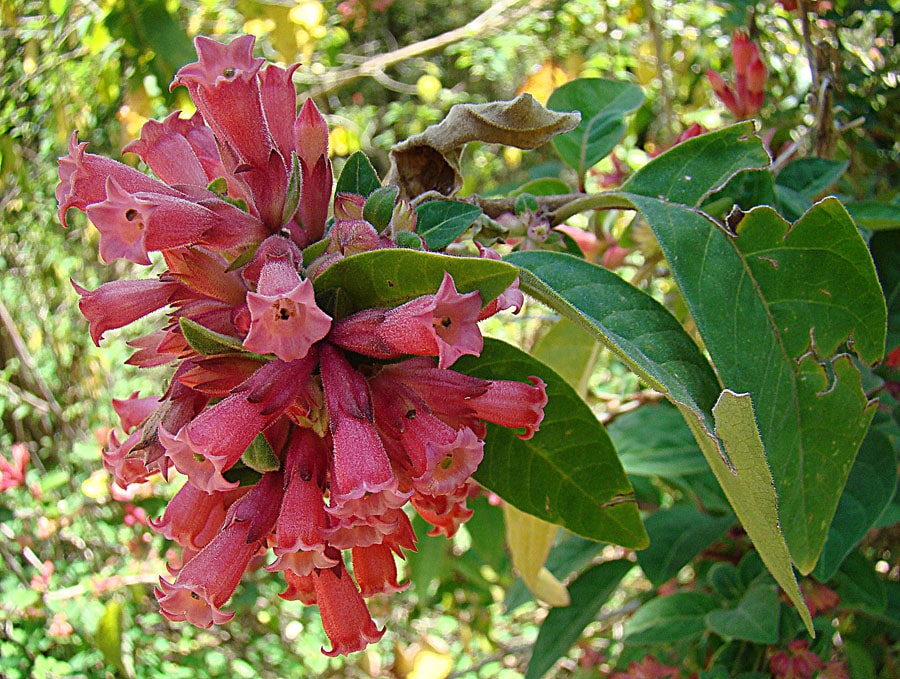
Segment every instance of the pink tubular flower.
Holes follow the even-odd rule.
[[[325,337],[331,326],[331,317],[320,310],[316,304],[312,283],[307,279],[301,279],[289,256],[269,257],[262,266],[256,293],[247,292],[247,301],[251,317],[250,330],[243,343],[248,350],[260,353],[273,353],[285,362],[304,358],[313,344]]]
[[[225,44],[197,37],[198,60],[179,69],[172,86],[185,85],[198,113],[148,122],[124,152],[137,154],[159,180],[121,163],[88,153],[73,133],[68,155],[60,159],[57,197],[62,224],[70,207],[85,212],[100,234],[99,253],[105,262],[123,258],[163,270],[150,280],[112,280],[91,291],[73,283],[95,344],[109,331],[147,317],[157,325],[131,342],[130,366],[170,368],[168,387],[159,398],[131,396],[114,402],[122,429],[109,430],[103,463],[120,486],[183,474],[184,483],[158,518],[148,520],[136,507],[126,508],[126,524],[147,525],[181,547],[169,555],[169,574],[155,591],[163,616],[207,628],[234,616],[222,610],[246,571],[261,567],[287,584],[280,597],[318,606],[332,655],[353,653],[382,638],[364,598],[401,591],[396,560],[417,549],[410,507],[435,528],[430,533],[452,536],[473,513],[465,503],[476,487],[471,479],[484,455],[488,422],[523,430],[523,439],[538,431],[546,401],[545,385],[474,378],[447,368],[461,355],[479,355],[484,345],[477,322],[507,307],[518,311],[525,300],[516,282],[483,309],[480,291],[461,293],[448,273],[437,290],[390,309],[365,308],[334,323],[331,316],[346,313],[342,286],[325,289],[316,277],[338,261],[383,248],[427,246],[415,232],[417,213],[405,202],[381,206],[378,230],[364,216],[366,197],[345,192],[334,197],[327,122],[309,99],[297,113],[292,75],[297,67],[279,68],[253,56],[254,38],[245,36]],[[0,490],[22,485],[29,452],[16,443],[11,464],[0,455]],[[114,492],[114,498],[130,502],[137,490]],[[495,251],[481,249],[481,257],[497,259]],[[35,582],[46,588],[47,572]]]
[[[439,356],[439,368],[449,367],[462,354],[479,355],[483,346],[483,341],[477,322],[481,308],[481,296],[477,291],[464,294],[458,293],[451,276],[446,272],[442,283],[436,295],[425,295],[393,309],[385,310],[373,309],[360,312],[334,323],[329,340],[345,349],[377,358],[388,359],[404,355]]]

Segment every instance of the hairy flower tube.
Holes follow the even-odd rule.
[[[161,121],[149,121],[125,152],[137,154],[155,176],[89,152],[75,133],[59,165],[58,214],[64,225],[70,207],[84,212],[100,233],[99,256],[107,263],[122,259],[163,270],[154,279],[112,280],[91,291],[73,282],[93,340],[161,310],[155,330],[132,340],[131,366],[171,368],[169,387],[158,397],[133,395],[114,402],[122,432],[111,434],[102,461],[121,487],[153,476],[185,475],[186,481],[151,527],[182,547],[181,557],[155,591],[164,616],[203,627],[226,622],[235,615],[223,609],[246,570],[262,567],[286,583],[282,598],[318,606],[333,655],[358,651],[384,635],[369,613],[365,598],[403,590],[395,562],[417,543],[409,516],[416,511],[439,532],[451,537],[472,512],[466,505],[484,449],[487,422],[514,429],[527,439],[539,429],[547,399],[544,382],[533,376],[528,383],[475,378],[449,369],[461,355],[480,355],[484,344],[477,322],[501,309],[522,307],[522,294],[515,284],[485,305],[479,291],[460,292],[448,272],[437,290],[389,308],[365,308],[340,316],[333,307],[323,308],[315,278],[341,259],[411,241],[416,214],[401,201],[380,233],[363,215],[364,197],[344,192],[334,197],[327,124],[310,99],[298,111],[292,73],[253,57],[254,38],[246,35],[226,45],[201,37],[196,40],[198,61],[181,68],[172,86],[186,86],[198,111],[188,119],[174,113]]]

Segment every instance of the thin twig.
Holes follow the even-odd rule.
[[[315,76],[315,80],[318,84],[305,93],[308,98],[317,98],[342,87],[358,79],[384,73],[386,69],[396,64],[445,47],[465,39],[490,32],[516,20],[546,4],[548,0],[531,0],[518,12],[508,15],[503,14],[523,0],[502,0],[493,4],[487,10],[465,25],[441,34],[371,58],[350,69],[342,69]]]

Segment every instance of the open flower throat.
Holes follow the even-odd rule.
[[[340,259],[365,251],[411,243],[416,214],[399,201],[390,224],[379,233],[362,215],[363,197],[338,193],[327,225],[333,181],[326,123],[310,99],[297,111],[292,72],[252,57],[254,38],[246,35],[226,45],[202,37],[195,40],[199,59],[178,71],[172,86],[186,86],[198,110],[192,117],[150,121],[125,151],[139,155],[157,178],[87,151],[73,133],[68,155],[60,160],[57,196],[62,223],[69,208],[82,209],[100,232],[99,254],[105,263],[121,258],[149,266],[149,252],[160,252],[167,270],[154,279],[112,281],[90,291],[75,284],[93,341],[158,309],[169,309],[161,327],[129,343],[136,350],[127,363],[143,367],[171,365],[175,370],[165,395],[113,401],[125,434],[111,436],[103,461],[121,487],[178,470],[188,480],[152,526],[184,549],[155,593],[164,616],[204,627],[228,621],[235,614],[222,611],[248,567],[280,572],[287,586],[281,597],[318,605],[333,654],[357,651],[382,637],[363,598],[400,590],[395,559],[416,546],[407,503],[435,528],[431,533],[451,536],[471,514],[465,503],[474,486],[471,476],[482,459],[487,422],[521,430],[521,438],[531,437],[543,419],[545,384],[477,379],[449,369],[460,355],[480,355],[483,340],[476,322],[499,310],[521,306],[522,296],[515,285],[483,309],[479,291],[460,293],[448,273],[437,291],[393,308],[370,308],[336,320],[317,304],[314,279]],[[317,256],[304,258],[304,249],[324,239]]]

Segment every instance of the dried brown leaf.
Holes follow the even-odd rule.
[[[563,113],[549,110],[536,101],[530,94],[525,93],[510,101],[454,105],[443,121],[395,145],[391,151],[391,167],[385,180],[385,184],[394,184],[400,187],[400,198],[412,199],[428,191],[436,191],[445,196],[452,196],[463,185],[458,163],[462,148],[468,142],[477,141],[502,144],[525,149],[533,149],[547,142],[554,136],[574,129],[580,121],[579,112]]]

